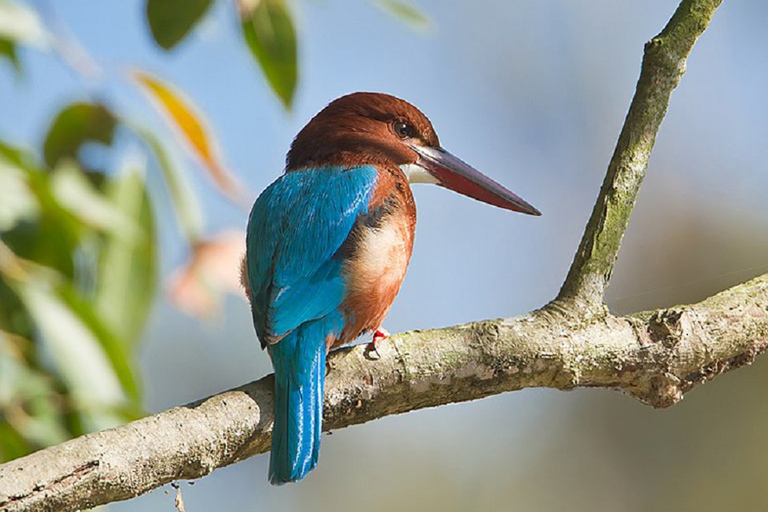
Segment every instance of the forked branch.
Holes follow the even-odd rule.
[[[700,303],[622,317],[610,316],[602,301],[645,172],[657,132],[667,110],[670,96],[684,73],[686,60],[695,42],[707,26],[721,0],[683,0],[665,29],[646,45],[640,79],[598,199],[571,268],[557,299],[540,310],[515,318],[477,322],[461,326],[397,335],[380,349],[380,360],[367,360],[361,347],[334,356],[326,384],[325,429],[335,429],[389,415],[530,387],[572,388],[599,387],[619,389],[654,407],[669,407],[696,385],[752,361],[768,347],[768,274],[727,290]],[[269,449],[272,418],[272,377],[266,378],[186,406],[178,407],[111,430],[87,435],[0,466],[0,511],[69,511],[130,498],[175,480],[197,478],[225,466]]]

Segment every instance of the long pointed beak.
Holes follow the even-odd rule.
[[[423,168],[438,181],[439,185],[480,201],[509,210],[537,216],[542,215],[537,209],[499,183],[484,175],[465,162],[440,147],[418,146],[414,144],[410,146],[419,156],[418,165]]]

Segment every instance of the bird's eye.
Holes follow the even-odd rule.
[[[401,138],[405,139],[414,136],[414,130],[413,126],[405,122],[401,121],[396,121],[393,125],[393,129],[396,135]]]

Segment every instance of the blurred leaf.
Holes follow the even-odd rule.
[[[22,70],[20,61],[18,57],[16,49],[16,45],[10,40],[0,37],[0,58],[5,58],[10,62],[14,69],[17,74],[20,74]]]
[[[138,391],[134,373],[130,365],[125,341],[110,331],[96,313],[93,305],[79,296],[71,285],[58,274],[31,261],[19,257],[0,241],[0,275],[20,299],[34,323],[40,338],[40,346],[53,364],[74,400],[73,404],[89,429],[100,429],[115,425],[125,419],[115,412],[130,405],[129,398],[136,404]]]
[[[146,0],[146,15],[152,35],[157,44],[166,50],[170,49],[182,40],[187,34],[200,20],[211,5],[212,0]]]
[[[166,83],[142,71],[138,70],[133,73],[134,79],[149,96],[183,137],[195,154],[200,159],[218,187],[224,194],[238,201],[242,201],[242,189],[232,175],[223,167],[219,161],[214,137],[210,134],[202,116],[198,114],[190,101],[179,92]]]
[[[153,219],[141,179],[139,181],[143,210],[124,209],[127,203],[114,197],[109,185],[106,194],[71,162],[63,161],[50,173],[35,163],[32,153],[0,142],[0,330],[0,457],[18,456],[90,430],[108,427],[136,417],[139,409],[138,390],[132,346],[146,320],[156,279]],[[126,295],[108,304],[98,304],[95,286],[115,286]],[[122,314],[126,328],[118,331],[108,313]],[[115,252],[126,247],[137,248],[125,258],[114,259]],[[116,279],[132,279],[128,290],[116,283]],[[106,284],[96,280],[97,269],[106,277]],[[110,176],[100,177],[111,186]],[[131,271],[126,278],[126,265]],[[42,367],[41,360],[51,367]]]
[[[52,387],[50,376],[40,373],[36,377],[36,393],[27,397],[23,405],[22,413],[13,418],[8,418],[9,422],[33,445],[34,450],[61,443],[72,437],[66,428],[60,405],[61,398]]]
[[[75,406],[79,409],[89,430],[108,428],[120,423],[122,419],[111,410],[125,403],[126,399],[115,368],[109,359],[107,347],[102,346],[98,335],[105,333],[95,325],[95,315],[89,315],[85,304],[75,304],[72,294],[68,294],[69,303],[36,279],[15,282],[14,287],[34,320],[40,332],[44,348],[50,356],[73,398]],[[119,344],[109,342],[109,348],[115,349]],[[123,357],[121,365],[126,363]]]
[[[130,217],[127,216],[94,187],[78,167],[69,162],[65,162],[58,166],[50,176],[50,186],[53,194],[63,208],[85,225],[97,229],[111,232],[120,237],[129,239],[137,237],[137,229]]]
[[[29,340],[0,331],[0,416],[36,449],[65,441],[69,436],[63,426],[60,413],[55,404],[56,398],[52,380],[49,376],[34,367],[25,357],[24,352],[30,352],[20,345],[32,346]]]
[[[428,29],[432,24],[431,19],[420,10],[414,6],[406,2],[399,0],[375,0],[376,5],[386,12],[412,28],[418,30]]]
[[[11,164],[0,154],[0,232],[7,231],[13,228],[20,222],[34,218],[38,215],[39,209],[35,195],[30,189],[25,170]]]
[[[240,268],[245,249],[245,233],[240,231],[229,231],[207,240],[198,242],[192,249],[192,256],[182,267],[174,271],[169,281],[169,294],[171,301],[180,309],[194,316],[207,316],[217,311],[222,294],[226,292],[236,293],[242,296],[242,288],[240,284]]]
[[[51,215],[44,215],[36,222],[22,222],[12,230],[3,234],[3,239],[21,257],[32,260],[39,264],[56,270],[68,278],[73,278],[75,274],[75,253],[78,243],[77,236],[69,224]]]
[[[263,71],[269,84],[286,108],[291,108],[297,82],[297,38],[290,12],[284,0],[257,0],[254,5],[253,0],[239,0],[240,8],[241,25],[247,45]]]
[[[134,345],[141,335],[155,296],[157,273],[155,232],[154,217],[145,183],[143,166],[128,162],[123,168],[121,173],[110,180],[106,192],[111,201],[124,215],[135,220],[140,229],[140,235],[129,239],[113,235],[106,236],[101,253],[95,303],[96,310],[113,332],[119,332],[129,345]]]
[[[76,159],[78,150],[87,142],[97,142],[107,145],[112,143],[117,120],[111,111],[104,105],[97,103],[73,103],[63,109],[56,117],[50,127],[43,145],[44,158],[47,165],[54,168],[62,158]]]
[[[139,388],[135,370],[131,365],[134,359],[131,355],[132,346],[123,334],[113,330],[100,315],[92,301],[82,299],[71,286],[60,283],[52,293],[93,336],[99,344],[111,366],[112,374],[116,376],[122,389],[121,394],[135,400],[139,398]],[[123,400],[110,403],[102,402],[113,410],[125,408],[128,404]],[[113,307],[121,307],[120,303],[111,305]]]
[[[6,422],[0,421],[0,461],[8,461],[26,455],[33,449],[18,431]]]
[[[0,39],[8,40],[13,42],[38,46],[43,46],[47,44],[48,38],[47,34],[39,17],[33,9],[23,3],[13,2],[9,0],[0,0]]]
[[[74,255],[78,246],[82,225],[65,209],[61,206],[51,190],[49,174],[37,168],[30,153],[0,142],[0,161],[5,161],[23,173],[23,187],[33,194],[39,213],[33,216],[21,215],[13,225],[7,225],[8,229],[2,233],[2,240],[21,257],[55,269],[71,278],[74,274]]]
[[[34,160],[29,152],[15,147],[1,140],[0,141],[0,157],[4,160],[11,164],[28,170],[35,167]]]
[[[193,244],[201,237],[203,221],[201,210],[195,194],[187,178],[186,173],[179,169],[168,148],[163,145],[162,141],[149,130],[137,128],[137,132],[143,139],[154,155],[163,177],[173,204],[173,209],[178,223],[189,244]]]

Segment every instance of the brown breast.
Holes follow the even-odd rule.
[[[358,220],[348,241],[346,260],[343,271],[347,282],[348,293],[342,307],[346,316],[347,324],[339,339],[332,346],[348,343],[364,332],[378,328],[389,310],[401,286],[412,252],[416,218],[415,204],[406,178],[398,168],[380,170],[379,180],[371,201],[368,214]]]

